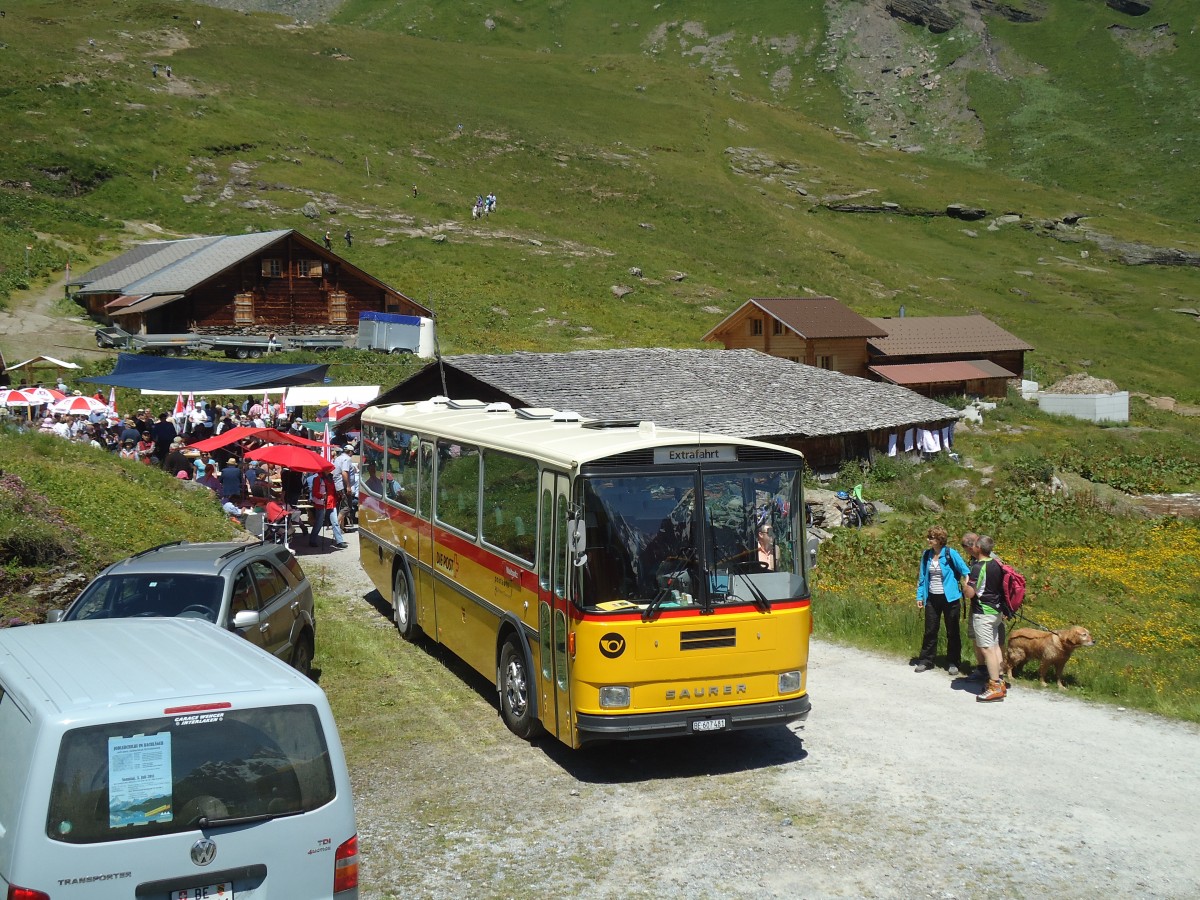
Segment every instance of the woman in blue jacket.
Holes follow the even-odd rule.
[[[915,671],[922,672],[932,669],[936,652],[940,623],[944,618],[947,632],[947,658],[949,675],[958,675],[961,658],[961,636],[959,624],[962,593],[959,580],[968,574],[969,568],[957,551],[946,546],[948,533],[942,526],[932,526],[927,533],[928,546],[921,557],[916,595],[918,608],[923,608],[925,616],[924,636]]]

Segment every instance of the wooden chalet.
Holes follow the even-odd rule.
[[[139,246],[67,283],[76,301],[94,317],[134,333],[155,334],[243,332],[288,334],[315,330],[350,333],[357,328],[359,314],[367,311],[431,317],[428,309],[299,232],[290,230],[152,242]]]
[[[795,362],[858,377],[867,377],[867,339],[885,336],[887,332],[832,297],[750,299],[703,336],[705,341],[720,341],[728,349],[751,349]]]
[[[860,459],[883,453],[923,431],[948,435],[958,415],[955,410],[898,386],[847,376],[828,370],[796,364],[751,350],[644,349],[452,356],[427,367],[377,398],[371,405],[428,399],[445,393],[453,398],[509,403],[515,407],[547,407],[578,412],[588,418],[615,420],[651,420],[661,425],[756,439],[801,449],[814,467],[835,467],[845,459]],[[353,428],[354,417],[342,425]]]
[[[1024,355],[1035,348],[981,315],[947,317],[876,318],[869,320],[886,332],[884,336],[868,338],[867,345],[870,356],[869,371],[875,376],[929,396],[964,394],[1005,397],[1009,380],[1020,378],[1024,370]]]

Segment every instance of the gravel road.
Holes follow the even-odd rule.
[[[572,752],[546,739],[531,747],[505,731],[484,680],[466,676],[475,689],[457,709],[428,708],[445,740],[399,747],[389,764],[354,768],[365,898],[410,897],[883,898],[1097,897],[1188,898],[1200,897],[1200,728],[1085,702],[1055,689],[1018,684],[1002,704],[977,704],[971,691],[939,670],[918,675],[901,661],[817,640],[813,642],[809,683],[814,709],[806,725],[700,739],[640,742]],[[356,539],[347,551],[301,559],[306,568],[324,566],[364,628],[390,626],[366,599],[371,587],[357,566]],[[463,676],[427,646],[405,644],[397,637],[397,654],[414,654],[420,680],[412,695]]]

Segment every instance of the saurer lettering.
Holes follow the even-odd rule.
[[[691,688],[673,689],[667,689],[666,694],[666,700],[683,699],[698,699],[709,697],[731,696],[735,694],[745,694],[747,689],[745,684],[727,684],[725,685],[698,685]]]

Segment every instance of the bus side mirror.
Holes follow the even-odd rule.
[[[583,566],[587,562],[585,522],[580,518],[571,518],[567,523],[569,547],[575,568]]]

